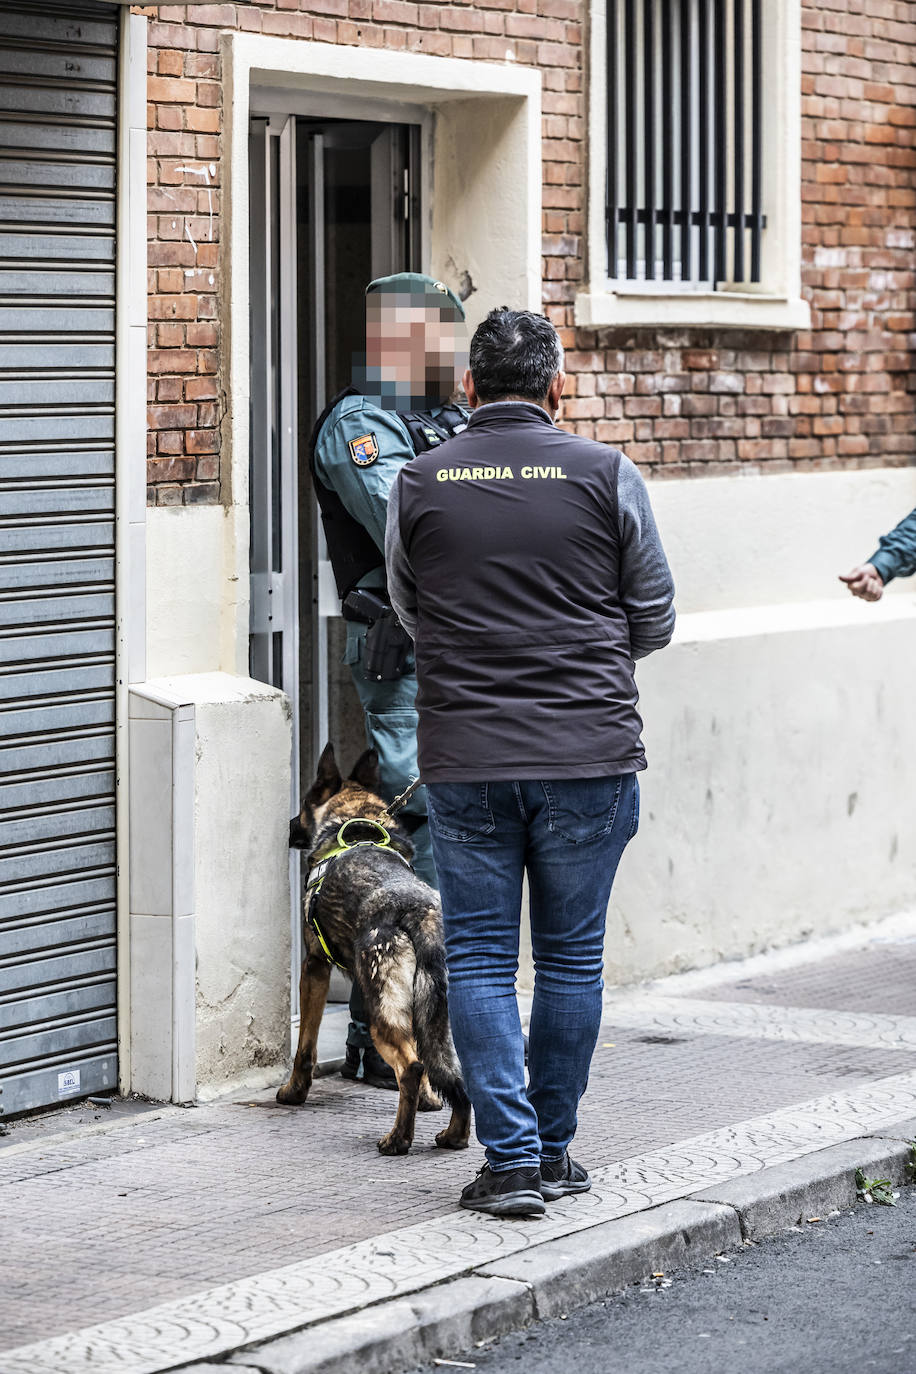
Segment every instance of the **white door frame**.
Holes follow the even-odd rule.
[[[271,113],[270,102],[279,101],[282,113],[315,113],[352,118],[357,101],[361,117],[412,123],[419,108],[428,128],[426,168],[433,165],[432,200],[424,229],[423,259],[438,277],[457,285],[456,275],[467,267],[477,289],[466,305],[472,326],[491,307],[504,302],[541,310],[541,74],[535,68],[266,37],[232,31],[221,34],[224,81],[224,160],[221,286],[228,337],[224,354],[228,409],[224,438],[224,478],[233,526],[234,577],[240,600],[228,618],[225,666],[247,676],[248,645],[249,273],[249,194],[248,141],[250,112]]]

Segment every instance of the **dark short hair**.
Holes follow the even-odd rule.
[[[476,329],[470,344],[469,365],[478,397],[482,403],[508,397],[520,397],[540,402],[546,396],[551,382],[562,366],[562,348],[554,325],[543,315],[503,307],[492,310]]]

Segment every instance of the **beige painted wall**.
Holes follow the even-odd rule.
[[[770,475],[651,482],[650,493],[659,528],[675,578],[678,613],[835,599],[847,604],[853,599],[837,577],[876,551],[878,537],[898,523],[916,504],[916,467],[828,473]],[[893,594],[916,595],[916,583],[901,581],[890,584]]]
[[[236,574],[239,517],[235,508],[219,506],[149,508],[146,525],[147,625],[147,674],[149,678],[220,670],[242,671],[247,657],[248,581],[241,585]],[[241,619],[235,614],[240,595],[245,605]]]
[[[916,671],[916,597],[898,598],[876,607],[850,607],[848,617],[761,612],[750,628],[743,613],[685,617],[676,643],[637,668],[650,768],[643,774],[641,830],[624,857],[612,903],[605,956],[609,982],[631,981],[828,933],[916,905],[916,830],[912,825],[912,760],[916,755],[916,715],[912,708],[912,685]]]

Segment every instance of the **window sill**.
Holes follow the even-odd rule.
[[[810,328],[810,306],[803,298],[731,291],[664,293],[656,289],[642,291],[629,284],[624,290],[577,294],[575,301],[575,324],[580,327],[684,327],[791,331]]]

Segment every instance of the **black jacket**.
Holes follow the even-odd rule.
[[[645,768],[633,659],[667,643],[673,630],[673,586],[644,486],[635,467],[616,450],[557,429],[540,406],[524,403],[497,403],[476,409],[465,432],[401,469],[391,495],[386,545],[390,594],[400,618],[417,643],[419,769],[424,782],[603,776]]]

